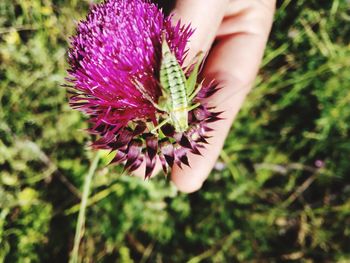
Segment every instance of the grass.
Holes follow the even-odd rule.
[[[350,161],[350,109],[349,105],[350,65],[350,7],[347,1],[284,0],[280,1],[275,23],[260,73],[256,83],[229,135],[219,161],[226,167],[222,170],[214,170],[201,191],[190,195],[180,194],[168,181],[161,177],[147,181],[120,175],[119,168],[105,166],[102,159],[93,178],[90,197],[87,201],[86,220],[79,251],[82,261],[101,262],[291,262],[348,262],[350,258]],[[74,230],[76,225],[84,180],[94,155],[86,148],[90,138],[82,131],[87,125],[83,116],[69,108],[65,89],[60,86],[65,80],[67,37],[73,33],[75,22],[86,14],[89,2],[38,0],[0,1],[0,255],[0,262],[67,262],[74,243]]]

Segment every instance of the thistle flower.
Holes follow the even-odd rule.
[[[96,135],[97,139],[91,145],[96,149],[108,149],[116,155],[111,163],[125,163],[125,169],[131,172],[138,168],[145,158],[146,162],[145,178],[150,176],[155,167],[157,156],[159,157],[165,172],[175,163],[181,167],[181,164],[189,165],[187,154],[189,152],[200,154],[199,148],[204,147],[210,130],[208,123],[218,120],[218,113],[207,107],[203,100],[209,97],[217,90],[217,86],[212,84],[202,87],[195,99],[199,106],[188,112],[188,129],[181,132],[177,131],[174,126],[169,123],[164,125],[154,132],[154,128],[164,119],[164,112],[160,111],[155,105],[162,95],[162,90],[159,82],[162,53],[162,38],[165,37],[171,53],[175,56],[180,66],[182,66],[187,53],[186,45],[193,32],[192,28],[179,24],[173,25],[170,17],[165,17],[161,10],[154,4],[146,0],[108,0],[103,3],[93,6],[85,21],[81,21],[78,25],[76,35],[71,38],[71,47],[69,51],[69,80],[70,103],[72,107],[79,110],[87,115],[91,124],[90,133]],[[147,94],[142,93],[141,87]]]

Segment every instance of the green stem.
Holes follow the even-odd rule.
[[[84,181],[83,192],[82,198],[79,211],[78,219],[76,227],[74,242],[74,245],[71,256],[69,263],[78,263],[79,255],[79,247],[82,236],[82,231],[84,227],[85,221],[85,216],[88,198],[89,196],[90,188],[93,176],[97,168],[97,167],[100,157],[99,153],[97,153],[93,161],[92,162],[87,175],[86,176]]]

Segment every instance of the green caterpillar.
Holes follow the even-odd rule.
[[[157,104],[147,94],[140,83],[136,83],[136,86],[144,96],[146,98],[152,103],[155,108],[167,114],[167,118],[151,131],[154,132],[167,123],[169,123],[174,126],[176,132],[185,132],[188,128],[188,112],[199,106],[199,103],[193,103],[193,100],[202,87],[202,83],[197,85],[197,80],[199,71],[199,67],[203,58],[203,53],[201,52],[196,56],[197,62],[194,66],[191,73],[187,79],[185,75],[186,73],[193,64],[191,64],[183,71],[174,54],[170,50],[169,46],[164,36],[163,35],[162,46],[162,57],[160,71],[160,84],[162,93]]]

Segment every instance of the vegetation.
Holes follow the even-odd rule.
[[[350,5],[348,1],[285,0],[280,1],[275,23],[260,75],[254,88],[232,129],[218,164],[201,191],[188,195],[179,193],[162,175],[147,182],[121,174],[120,169],[100,163],[93,178],[93,185],[87,207],[85,231],[80,247],[80,257],[87,262],[282,262],[350,262],[350,91]],[[75,22],[86,15],[89,3],[75,0],[1,0],[0,5],[0,255],[0,262],[67,262],[74,240],[74,235],[84,179],[94,159],[94,153],[87,148],[89,137],[83,130],[88,126],[83,116],[69,108],[64,84],[68,38],[74,32]]]

